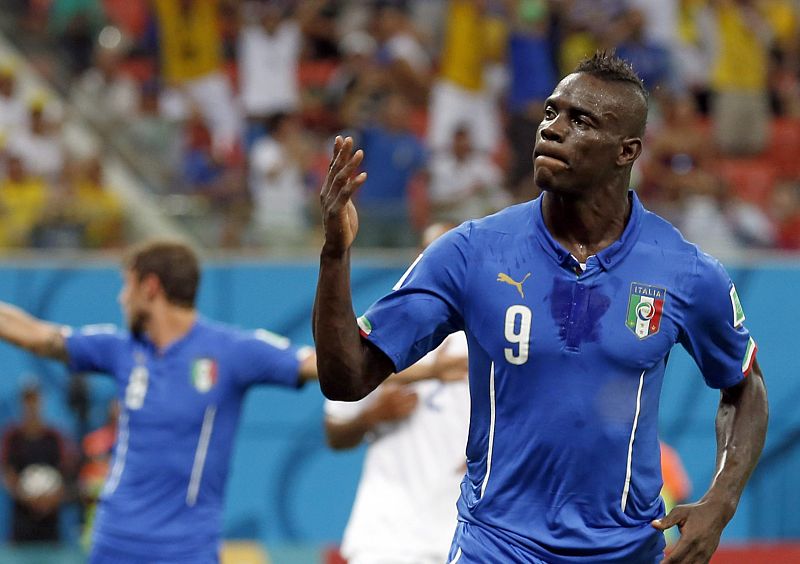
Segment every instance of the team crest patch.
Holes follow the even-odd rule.
[[[191,381],[195,388],[201,393],[206,393],[217,383],[218,377],[218,366],[215,360],[207,358],[196,359],[192,367],[191,374]]]
[[[634,282],[631,286],[628,306],[626,326],[641,340],[659,332],[664,303],[667,294],[666,289],[660,287],[642,284]]]

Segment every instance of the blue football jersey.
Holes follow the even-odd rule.
[[[66,340],[71,371],[107,373],[117,379],[121,409],[114,453],[95,522],[94,545],[101,552],[104,546],[135,558],[190,559],[195,555],[214,554],[220,542],[223,496],[239,415],[246,390],[252,385],[260,383],[299,387],[299,364],[303,353],[283,338],[263,330],[246,332],[199,318],[187,335],[160,352],[150,341],[107,326],[89,326],[70,334]]]
[[[734,286],[721,264],[688,242],[668,222],[645,210],[631,191],[632,213],[620,240],[589,259],[584,269],[549,233],[543,221],[540,198],[464,224],[446,234],[424,251],[387,296],[378,301],[359,319],[362,335],[386,353],[400,371],[413,363],[453,331],[464,330],[468,336],[471,404],[467,470],[458,504],[459,516],[472,534],[457,534],[453,545],[465,562],[491,562],[491,545],[508,546],[516,561],[575,562],[653,562],[664,549],[663,537],[649,522],[664,515],[657,423],[660,391],[667,360],[673,345],[680,342],[696,361],[707,384],[715,389],[732,386],[744,379],[752,364],[756,346],[743,324],[744,318]]]

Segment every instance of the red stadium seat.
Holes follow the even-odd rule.
[[[800,119],[781,118],[772,121],[770,144],[766,156],[774,166],[781,177],[795,177],[800,176]]]
[[[309,60],[300,62],[298,73],[298,79],[301,89],[314,88],[322,88],[326,85],[337,68],[337,62],[328,60]]]
[[[720,175],[729,182],[735,195],[749,202],[762,206],[766,204],[777,178],[777,172],[773,164],[767,158],[758,158],[736,159],[721,159],[717,164]]]

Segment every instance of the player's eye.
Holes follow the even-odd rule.
[[[552,107],[548,106],[549,107],[546,107],[544,111],[544,115],[545,119],[550,120],[555,119],[556,115],[555,111]]]

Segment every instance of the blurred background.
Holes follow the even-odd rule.
[[[800,0],[262,0],[2,0],[0,30],[0,297],[44,318],[68,324],[119,322],[117,259],[123,246],[151,236],[176,236],[194,243],[207,261],[199,308],[207,315],[245,327],[263,326],[308,344],[320,232],[317,198],[336,133],[348,132],[366,152],[367,183],[358,198],[360,226],[353,280],[356,309],[362,310],[391,287],[413,257],[420,232],[433,221],[461,222],[537,196],[530,155],[544,100],[561,77],[598,48],[613,48],[640,73],[652,97],[645,149],[632,182],[647,207],[673,222],[687,238],[724,261],[738,288],[770,390],[772,413],[766,450],[714,562],[800,562],[800,420],[797,358],[800,268]],[[249,395],[228,487],[225,532],[241,563],[266,546],[275,562],[338,562],[336,552],[355,492],[364,451],[331,454],[324,443],[320,392],[310,386],[299,396],[259,389]],[[55,562],[82,562],[81,544],[113,441],[113,386],[97,375],[70,379],[62,367],[1,347],[0,422],[6,429],[1,454],[5,473],[15,468],[14,442],[27,425],[45,425],[52,431],[55,466],[64,485],[50,509],[56,520],[37,542],[15,542],[12,500],[0,497],[0,562],[43,562],[41,545]],[[687,355],[674,351],[662,397],[662,437],[683,460],[694,500],[704,491],[713,473],[715,392],[708,390]]]

